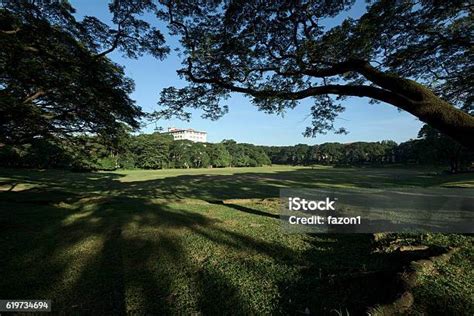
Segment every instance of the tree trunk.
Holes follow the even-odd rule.
[[[458,109],[431,93],[424,95],[424,99],[421,101],[408,104],[401,108],[414,115],[424,122],[467,147],[474,150],[474,117]]]
[[[399,97],[394,98],[389,101],[383,100],[396,106],[412,114],[421,120],[442,133],[449,136],[463,145],[474,150],[474,117],[451,105],[437,96],[428,88],[414,81],[400,77],[396,74],[386,73],[380,71],[372,67],[366,62],[361,62],[356,67],[357,71],[363,75],[369,80]]]

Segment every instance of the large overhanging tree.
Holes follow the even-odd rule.
[[[166,106],[165,111],[156,114],[177,115],[188,119],[187,107],[204,109],[204,116],[217,118],[228,110],[220,104],[232,91],[252,96],[253,103],[260,109],[272,113],[277,113],[296,106],[301,99],[311,98],[315,101],[310,111],[314,120],[304,134],[313,135],[330,130],[345,132],[334,125],[334,120],[343,109],[338,100],[349,96],[362,97],[391,104],[411,114],[466,146],[474,149],[474,118],[471,114],[473,95],[472,7],[468,1],[371,1],[367,3],[367,12],[357,19],[347,17],[335,27],[324,27],[338,22],[355,1],[237,1],[162,1],[164,8],[158,14],[168,20],[171,30],[180,37],[184,52],[183,67],[179,72],[190,84],[184,88],[169,87],[163,91],[160,102]]]
[[[161,59],[169,50],[164,44],[164,38],[160,32],[138,17],[145,10],[153,7],[152,1],[123,0],[110,2],[109,8],[113,16],[113,25],[109,26],[94,17],[86,17],[78,22],[74,16],[74,8],[66,1],[5,1],[0,10],[0,143],[16,144],[29,142],[36,137],[50,137],[64,139],[68,136],[83,133],[103,134],[109,137],[122,130],[122,123],[136,129],[143,112],[129,96],[134,87],[133,81],[125,76],[123,68],[110,60],[106,55],[118,49],[127,57],[135,58],[145,52]]]

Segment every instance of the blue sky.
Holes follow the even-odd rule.
[[[418,131],[423,124],[411,114],[397,110],[394,106],[383,103],[375,104],[369,104],[369,99],[352,97],[342,102],[346,109],[336,121],[336,126],[344,126],[350,133],[346,135],[339,135],[331,133],[310,138],[303,137],[302,133],[312,120],[308,116],[312,101],[305,100],[293,110],[289,110],[284,116],[271,115],[260,112],[253,106],[248,98],[239,94],[233,94],[231,98],[225,102],[229,107],[229,113],[217,121],[202,119],[199,110],[192,111],[193,115],[190,122],[178,120],[162,120],[157,122],[157,126],[168,127],[192,128],[208,132],[208,142],[218,142],[224,139],[233,139],[237,141],[262,145],[291,145],[300,143],[315,144],[330,142],[378,141],[388,139],[400,142],[416,137]],[[181,60],[173,50],[166,59],[161,61],[146,55],[135,60],[122,57],[119,51],[108,55],[111,59],[125,67],[127,75],[135,81],[136,87],[132,97],[144,110],[150,112],[159,108],[158,102],[160,90],[169,86],[182,87],[186,85],[185,81],[180,79],[175,71],[181,67]],[[111,18],[106,1],[86,0],[72,0],[71,2],[76,9],[78,18],[84,15],[96,16],[105,22],[109,22]],[[167,39],[167,43],[172,49],[179,45],[176,38],[169,36],[166,25],[149,16],[144,19],[156,22]],[[356,18],[364,12],[364,1],[359,1],[349,12],[350,16]],[[151,124],[142,131],[146,132],[153,132],[156,124]],[[330,27],[345,17],[341,16],[326,25]]]

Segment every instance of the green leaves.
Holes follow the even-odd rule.
[[[474,120],[453,107],[471,111],[473,96],[472,18],[468,1],[432,2],[369,0],[365,13],[358,17],[345,12],[353,6],[354,1],[221,1],[199,2],[199,9],[194,1],[182,1],[165,4],[168,10],[161,11],[161,17],[168,20],[171,29],[179,36],[184,47],[183,68],[178,71],[190,84],[182,89],[170,88],[163,90],[160,102],[172,115],[185,113],[188,120],[190,113],[183,110],[188,107],[205,109],[207,115],[214,118],[222,115],[220,104],[231,92],[247,94],[258,109],[270,113],[281,113],[298,105],[301,99],[312,98],[316,104],[311,108],[312,124],[305,132],[306,137],[329,131],[345,133],[345,129],[334,126],[333,122],[343,108],[331,99],[333,95],[365,97],[391,104],[412,114],[467,146],[474,146],[462,135],[473,131]],[[427,100],[424,104],[419,103],[420,99]],[[452,120],[451,115],[461,119]]]
[[[62,138],[83,133],[101,134],[111,136],[120,132],[121,124],[125,124],[133,129],[138,128],[138,120],[143,114],[141,110],[129,96],[134,89],[134,81],[125,76],[123,68],[109,60],[106,55],[115,50],[119,50],[129,57],[135,58],[146,53],[161,59],[167,54],[168,49],[164,44],[164,37],[160,32],[138,17],[145,9],[154,7],[150,1],[117,1],[110,7],[116,30],[94,17],[86,17],[81,21],[77,21],[73,15],[74,9],[66,2],[52,3],[9,2],[0,8],[0,73],[0,142],[9,143],[29,143],[34,137]]]

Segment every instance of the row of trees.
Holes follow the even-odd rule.
[[[59,168],[69,168],[83,170],[103,169],[108,170],[123,168],[127,169],[140,168],[145,169],[231,167],[254,167],[273,164],[306,165],[318,164],[335,165],[375,165],[401,163],[412,164],[446,165],[452,173],[468,169],[474,160],[474,153],[425,124],[419,133],[419,138],[398,144],[393,141],[369,142],[356,142],[345,144],[332,142],[319,145],[300,144],[293,146],[257,146],[250,144],[237,143],[233,140],[225,140],[219,143],[196,143],[185,140],[173,140],[172,136],[160,133],[133,135],[123,129],[119,137],[109,139],[101,136],[90,137],[84,136],[76,137],[73,143],[60,143],[40,137],[30,144],[22,145],[3,145],[0,149],[0,165],[10,167]]]
[[[426,124],[420,131],[417,139],[398,144],[393,141],[369,142],[356,142],[347,144],[335,143],[327,143],[312,146],[304,144],[292,146],[274,147],[262,147],[271,160],[275,164],[309,165],[314,164],[347,165],[380,164],[391,164],[396,163],[411,164],[443,165],[448,167],[451,172],[456,172],[467,170],[474,160],[474,153]]]
[[[238,167],[253,167],[272,164],[263,149],[250,144],[241,144],[231,140],[226,140],[220,143],[196,143],[185,140],[174,141],[171,135],[156,133],[133,136],[128,133],[122,133],[121,137],[110,140],[100,137],[77,137],[73,143],[59,143],[44,139],[37,139],[32,143],[24,145],[3,145],[0,149],[0,165],[10,167],[57,168],[69,168],[81,170],[92,170],[96,169],[109,170],[121,168],[130,169],[134,168],[151,169],[179,168]]]
[[[312,146],[304,144],[299,144],[294,146],[274,147],[264,147],[272,162],[276,164],[308,165],[313,164],[358,164],[367,163],[371,164],[380,163],[389,163],[395,161],[394,154],[397,144],[392,141],[384,141],[380,142],[356,142],[348,144],[335,143],[335,142]]]

